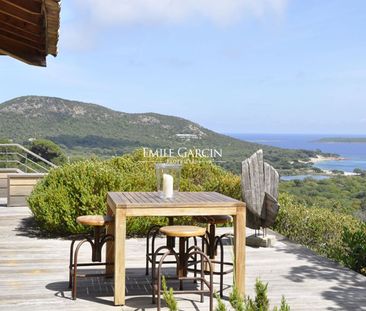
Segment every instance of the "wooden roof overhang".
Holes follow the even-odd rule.
[[[50,54],[56,57],[57,53],[58,36],[60,21],[60,0],[0,0],[0,54],[8,55],[32,65],[41,66],[46,66],[46,56]]]

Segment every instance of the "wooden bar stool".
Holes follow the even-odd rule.
[[[218,264],[220,268],[218,272],[214,269],[213,275],[220,275],[220,297],[223,297],[223,276],[232,272],[233,272],[233,268],[228,269],[224,271],[224,266],[228,266],[233,267],[233,262],[225,262],[224,255],[223,238],[232,237],[232,234],[225,234],[218,236],[216,234],[216,225],[223,224],[227,224],[233,221],[232,217],[228,215],[217,215],[215,216],[196,216],[192,218],[196,221],[200,223],[204,223],[208,225],[208,229],[206,233],[207,240],[205,242],[203,239],[202,248],[209,257],[213,264]],[[216,261],[217,248],[220,247],[220,259]],[[204,247],[206,243],[206,248]]]
[[[80,224],[93,227],[93,235],[84,234],[81,241],[77,245],[74,252],[74,248],[77,238],[74,238],[71,243],[70,250],[69,273],[69,288],[72,288],[72,299],[75,300],[77,291],[77,277],[80,276],[86,277],[91,276],[107,276],[107,274],[78,274],[78,267],[85,266],[114,265],[113,263],[107,262],[102,262],[102,248],[105,243],[110,241],[114,241],[114,236],[105,233],[105,227],[113,222],[113,218],[109,216],[93,215],[78,216],[76,221]],[[92,250],[91,262],[85,263],[78,263],[78,256],[81,246],[86,243],[89,243]]]
[[[201,302],[203,302],[203,293],[209,293],[210,299],[210,310],[213,310],[213,276],[212,265],[208,256],[204,253],[195,245],[191,247],[187,248],[187,240],[192,237],[203,237],[206,233],[206,229],[196,226],[164,226],[166,227],[161,227],[159,231],[169,237],[175,237],[179,238],[179,253],[175,252],[173,248],[169,246],[163,246],[158,248],[153,255],[152,270],[153,296],[153,303],[155,303],[155,296],[157,293],[157,310],[159,311],[161,307],[160,297],[162,292],[161,286],[162,266],[166,257],[170,255],[174,255],[177,263],[177,278],[180,283],[180,287],[178,293],[199,293],[201,296]],[[191,259],[196,266],[197,262],[197,257],[200,257],[200,274],[198,277],[195,273],[194,277],[187,277],[188,271],[189,259]],[[183,281],[187,280],[200,281],[200,289],[188,290],[183,290]],[[167,250],[162,256],[159,262],[156,279],[155,277],[156,267],[156,257],[161,254],[163,249]],[[204,267],[205,265],[209,267],[209,273],[210,277],[209,281],[206,281]],[[207,289],[203,289],[206,284]]]
[[[159,229],[163,226],[153,225],[154,226],[150,227],[146,235],[146,239],[145,270],[145,275],[149,275],[149,264],[152,263],[152,259],[153,255],[155,252],[155,242],[156,238],[160,232]],[[169,237],[167,235],[167,246],[173,248],[175,247],[175,238]],[[168,224],[169,226],[174,225],[174,218],[172,217],[168,217]],[[173,262],[164,262],[167,263],[175,263]]]

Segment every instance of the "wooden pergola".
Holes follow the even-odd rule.
[[[29,64],[39,66],[46,66],[46,57],[50,54],[56,57],[57,53],[58,34],[60,22],[60,0],[0,0],[0,54],[8,55]]]

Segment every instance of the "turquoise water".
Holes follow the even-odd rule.
[[[244,140],[283,148],[296,149],[319,150],[329,153],[335,153],[346,159],[345,160],[335,161],[325,161],[314,164],[315,166],[325,170],[341,170],[345,172],[352,172],[356,168],[366,170],[366,143],[330,143],[318,142],[319,139],[327,137],[365,137],[366,135],[361,136],[343,135],[336,134],[332,135],[312,134],[227,134],[233,137]]]
[[[293,176],[281,176],[281,180],[287,181],[296,180],[303,180],[307,178],[309,178],[317,180],[322,180],[330,178],[330,176],[324,175],[295,175]]]

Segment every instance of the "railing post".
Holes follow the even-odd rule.
[[[5,151],[5,156],[6,158],[5,167],[8,168],[8,151],[6,150],[8,150],[6,146]]]
[[[25,155],[25,161],[26,173],[28,173],[28,160],[27,162],[28,158],[27,152]]]

